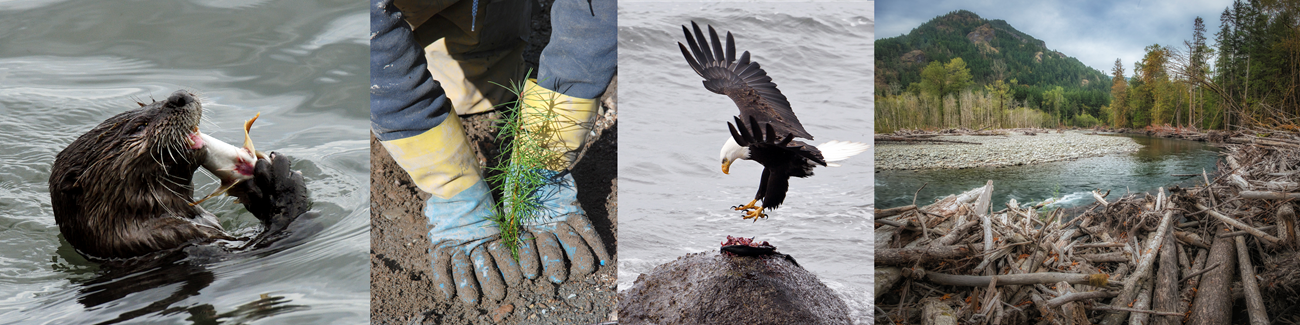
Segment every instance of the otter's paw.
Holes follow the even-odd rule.
[[[311,207],[311,202],[301,173],[291,170],[289,159],[284,155],[272,151],[266,159],[258,160],[251,179],[242,182],[230,190],[231,194],[237,197],[247,210],[264,223],[268,232],[282,229],[300,215],[307,212]]]

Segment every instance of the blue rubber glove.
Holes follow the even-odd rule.
[[[570,276],[582,276],[594,272],[596,268],[610,263],[610,258],[600,238],[576,200],[576,187],[571,175],[542,169],[538,171],[551,181],[534,193],[534,197],[541,205],[540,213],[534,221],[524,225],[526,233],[522,234],[518,262],[511,257],[510,250],[500,243],[497,228],[488,220],[493,214],[491,196],[485,183],[480,182],[448,199],[432,196],[425,206],[425,214],[432,226],[428,237],[434,241],[433,256],[433,282],[446,299],[456,296],[466,303],[477,305],[480,291],[487,300],[496,301],[502,299],[508,286],[518,286],[524,278],[535,279],[543,275],[553,283],[563,283]]]
[[[563,173],[544,169],[536,169],[548,181],[532,195],[541,205],[536,218],[523,226],[534,236],[532,242],[524,245],[535,244],[542,266],[541,270],[547,279],[555,283],[560,283],[566,280],[568,276],[582,276],[594,272],[598,266],[608,265],[611,261],[602,241],[578,202],[575,182],[570,172]],[[539,275],[535,266],[525,265],[522,270],[525,276],[532,280]],[[569,269],[565,268],[565,258],[569,260]]]

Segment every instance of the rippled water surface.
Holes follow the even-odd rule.
[[[76,324],[126,320],[154,323],[341,323],[368,322],[368,129],[367,6],[361,1],[145,1],[0,2],[0,311],[0,322]],[[199,93],[205,110],[202,131],[230,143],[242,143],[242,121],[262,112],[252,132],[258,150],[286,153],[306,178],[323,230],[303,244],[263,256],[238,258],[207,265],[117,275],[84,260],[61,238],[51,210],[47,182],[54,156],[74,139],[107,118],[151,99],[161,100],[179,88]],[[203,203],[233,233],[256,231],[259,222],[229,197]],[[218,184],[202,172],[195,176],[196,195],[211,193]]]
[[[753,237],[771,242],[781,252],[790,254],[848,302],[858,322],[870,323],[872,292],[872,228],[868,222],[871,200],[873,161],[870,152],[853,157],[838,168],[818,168],[810,179],[792,178],[787,201],[766,220],[746,221],[728,207],[749,202],[757,189],[762,166],[752,161],[737,161],[728,176],[721,172],[718,151],[729,134],[725,123],[739,113],[731,99],[704,90],[701,80],[685,62],[675,43],[684,39],[680,26],[693,20],[734,34],[738,52],[748,50],[774,80],[818,145],[829,140],[872,141],[871,105],[873,18],[874,3],[660,3],[622,2],[619,9],[620,105],[621,118],[619,167],[620,183],[619,289],[629,289],[637,275],[689,253],[716,250],[726,235]]]
[[[1023,204],[1041,202],[1050,198],[1057,201],[1050,206],[1070,207],[1095,203],[1089,191],[1096,189],[1112,191],[1109,200],[1128,193],[1155,191],[1161,187],[1200,181],[1202,170],[1213,174],[1218,155],[1217,149],[1200,142],[1137,136],[1132,139],[1142,146],[1137,152],[1031,165],[996,168],[976,168],[911,171],[887,170],[876,173],[875,180],[878,206],[884,208],[911,204],[915,193],[917,205],[924,205],[951,194],[957,194],[983,185],[990,179],[994,184],[993,206],[1001,207],[1012,198]],[[1197,174],[1197,177],[1179,176],[1175,174]]]

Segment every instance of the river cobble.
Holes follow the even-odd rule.
[[[1034,136],[1024,135],[990,136],[943,136],[936,139],[980,143],[979,145],[969,144],[878,144],[875,151],[875,161],[877,170],[952,169],[978,167],[992,167],[1013,166],[1075,159],[1138,151],[1141,146],[1128,137],[1084,134],[1080,132],[1068,131],[1064,133],[1039,134]]]

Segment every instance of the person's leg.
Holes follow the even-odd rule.
[[[487,219],[493,214],[494,203],[460,122],[438,81],[430,77],[422,51],[401,15],[390,2],[372,0],[371,17],[371,109],[372,131],[400,166],[409,174],[420,189],[432,194],[425,207],[424,213],[432,228],[428,237],[435,243],[432,279],[447,299],[458,296],[466,303],[478,303],[480,285],[486,297],[496,300],[504,296],[505,285],[491,257],[482,247],[498,233]],[[515,261],[501,261],[507,264]]]
[[[416,14],[405,19],[415,27],[416,40],[424,47],[426,60],[430,63],[432,78],[440,81],[458,115],[482,113],[493,110],[494,106],[514,99],[514,94],[502,86],[522,80],[527,72],[523,57],[529,33],[529,24],[534,0],[478,0],[476,12],[474,0],[455,1],[441,0],[432,1],[404,0],[396,3],[403,12]]]
[[[616,72],[617,49],[616,1],[608,0],[585,1],[579,0],[557,0],[551,9],[552,27],[551,41],[541,54],[538,81],[529,80],[523,95],[525,127],[535,134],[544,138],[543,146],[557,156],[541,173],[549,180],[535,195],[542,204],[542,216],[528,227],[539,236],[538,246],[545,245],[540,239],[549,239],[546,234],[554,234],[555,240],[551,243],[560,245],[571,262],[572,273],[579,275],[592,273],[598,265],[606,265],[611,262],[602,241],[577,201],[575,183],[569,171],[579,149],[586,140],[600,104],[595,98],[603,93]],[[559,256],[547,256],[544,252],[554,250],[547,247],[539,247],[544,265],[563,263]],[[559,282],[564,280],[548,275],[552,281]]]

